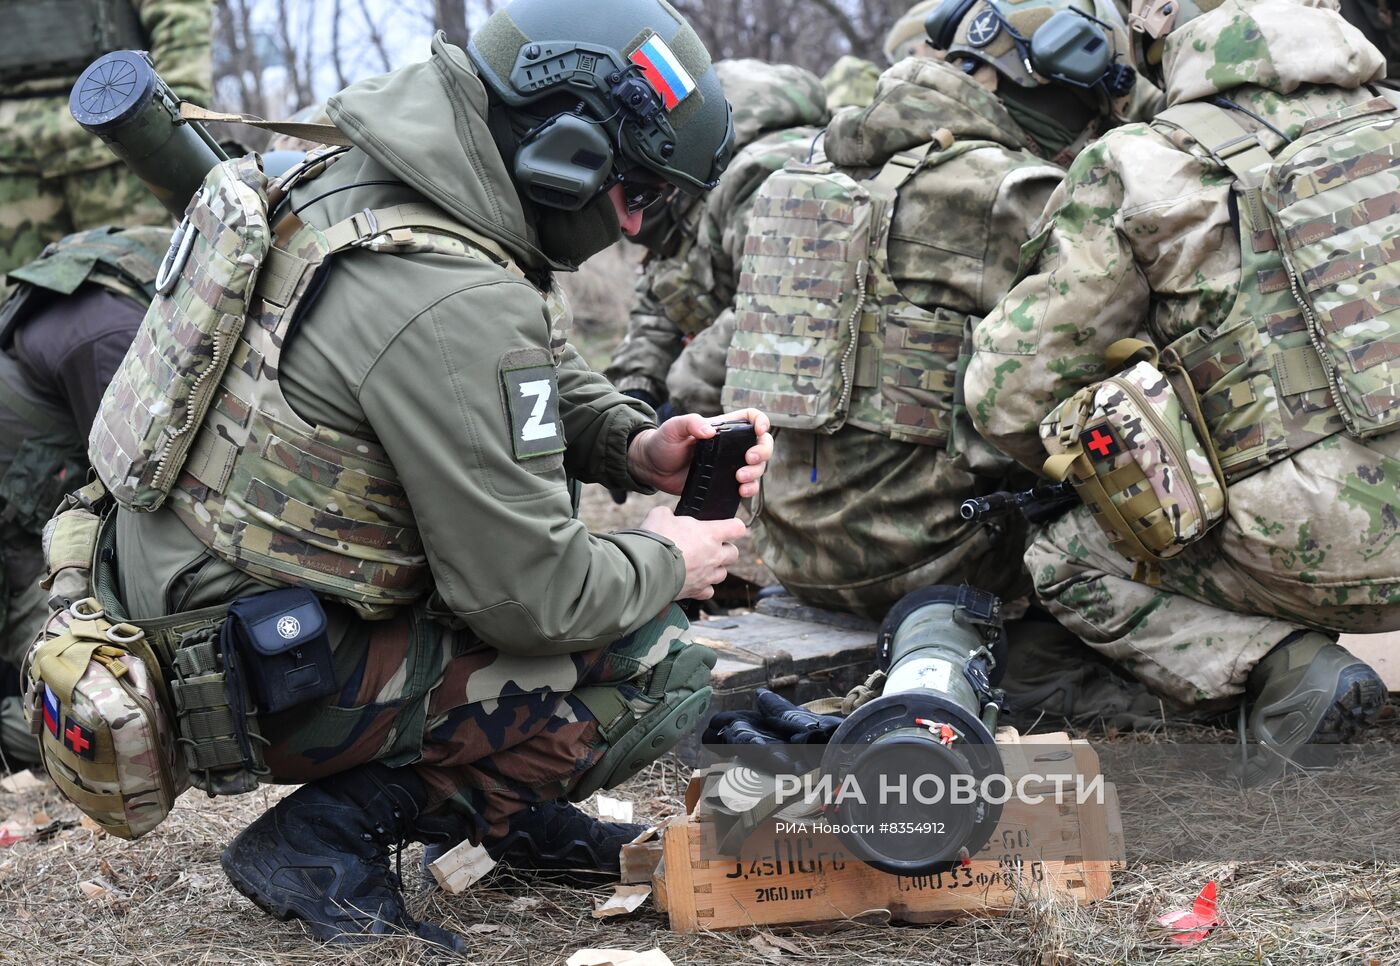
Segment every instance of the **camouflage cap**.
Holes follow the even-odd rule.
[[[907,57],[916,55],[920,48],[927,46],[928,39],[925,28],[925,20],[941,0],[920,0],[902,17],[897,21],[886,37],[883,49],[887,61],[892,65]]]
[[[803,68],[787,64],[772,64],[754,59],[734,59],[719,62],[715,65],[724,94],[733,106],[734,148],[736,152],[768,132],[807,126],[822,126],[828,121],[827,92],[819,78]]]

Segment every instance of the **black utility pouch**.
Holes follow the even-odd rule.
[[[232,637],[224,643],[236,645],[242,670],[260,713],[275,713],[333,694],[337,688],[324,611],[315,593],[299,588],[288,588],[243,598],[232,603],[222,633]]]

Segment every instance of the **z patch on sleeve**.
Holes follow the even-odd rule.
[[[551,363],[521,365],[522,360],[513,360],[508,357],[502,361],[501,371],[511,427],[514,451],[517,461],[563,453],[567,449],[563,426],[559,413],[558,386],[555,368]]]

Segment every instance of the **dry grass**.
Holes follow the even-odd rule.
[[[1027,895],[1010,915],[928,927],[867,925],[773,930],[801,950],[800,962],[813,964],[982,963],[1087,964],[1130,963],[1391,963],[1400,961],[1400,864],[1283,861],[1170,863],[1143,859],[1148,836],[1128,832],[1129,861],[1108,900],[1084,908]],[[219,850],[240,828],[285,793],[279,788],[239,798],[210,800],[190,792],[162,828],[134,844],[76,828],[0,850],[0,963],[69,964],[321,963],[386,964],[435,961],[429,950],[407,939],[333,950],[313,942],[300,926],[267,919],[227,885],[216,863]],[[494,873],[464,896],[439,893],[418,869],[419,849],[405,853],[405,875],[412,911],[463,933],[472,942],[471,962],[531,966],[559,963],[581,947],[662,948],[678,963],[717,964],[759,963],[777,954],[754,930],[681,936],[668,931],[663,917],[649,905],[630,917],[599,922],[591,918],[592,903],[608,891],[582,892]],[[1220,884],[1222,925],[1206,942],[1192,949],[1177,949],[1152,924],[1164,912],[1187,907],[1202,884],[1212,878]],[[621,789],[644,819],[659,819],[679,812],[687,771],[668,757]],[[1316,782],[1331,796],[1322,824],[1345,822],[1347,796],[1361,793],[1366,776],[1344,769]],[[1218,804],[1204,808],[1194,823],[1227,838],[1231,829],[1257,828],[1260,817]],[[52,789],[22,797],[0,794],[0,815],[40,807],[54,817],[77,817]],[[1124,797],[1125,824],[1153,828],[1153,802]],[[1173,728],[1153,740],[1206,742],[1225,736],[1202,730]],[[87,900],[77,884],[101,877],[115,888],[111,899]],[[1400,750],[1400,719],[1393,714],[1373,742]],[[1393,826],[1350,827],[1351,834],[1394,835]],[[1131,745],[1144,739],[1125,735],[1111,741]]]
[[[1400,963],[1400,863],[1325,861],[1330,842],[1354,855],[1369,845],[1394,856],[1400,797],[1400,719],[1395,707],[1371,738],[1365,759],[1324,775],[1299,780],[1289,794],[1244,799],[1163,781],[1160,752],[1174,745],[1229,745],[1230,731],[1172,724],[1150,735],[1108,736],[1108,748],[1129,752],[1154,781],[1134,787],[1120,783],[1129,860],[1108,899],[1085,908],[1026,894],[1011,914],[927,927],[845,924],[771,930],[801,953],[778,951],[756,930],[688,935],[673,934],[650,902],[630,917],[597,921],[590,911],[610,890],[580,891],[525,880],[497,871],[460,897],[444,895],[419,868],[421,847],[410,847],[403,858],[411,912],[459,931],[472,943],[471,962],[504,966],[549,966],[588,946],[642,949],[659,946],[678,964],[729,966],[785,959],[813,966],[908,964],[1085,964]],[[191,791],[161,828],[134,844],[78,828],[0,849],[0,964],[65,964],[179,966],[194,964],[430,963],[440,958],[417,941],[392,940],[361,947],[324,947],[297,925],[270,920],[231,888],[217,865],[222,846],[287,790],[270,788],[239,798],[211,800]],[[668,756],[613,794],[635,802],[640,820],[659,820],[679,813],[688,770]],[[1220,885],[1222,926],[1199,947],[1178,949],[1153,925],[1158,915],[1188,906],[1202,885],[1213,878]],[[589,487],[584,516],[597,529],[634,525],[655,498],[615,507],[597,487]],[[18,811],[44,810],[53,818],[77,819],[78,813],[52,790],[0,796],[0,820]],[[1262,836],[1291,861],[1231,861],[1236,845]],[[1187,836],[1195,838],[1195,855],[1221,856],[1211,861],[1163,861]],[[78,884],[101,877],[114,888],[108,899],[86,899]]]

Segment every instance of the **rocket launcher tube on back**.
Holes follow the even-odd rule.
[[[147,53],[125,49],[104,55],[85,70],[70,93],[70,111],[81,127],[102,139],[117,158],[133,172],[178,220],[210,170],[230,157],[199,123],[180,117],[180,100],[156,72]]]

